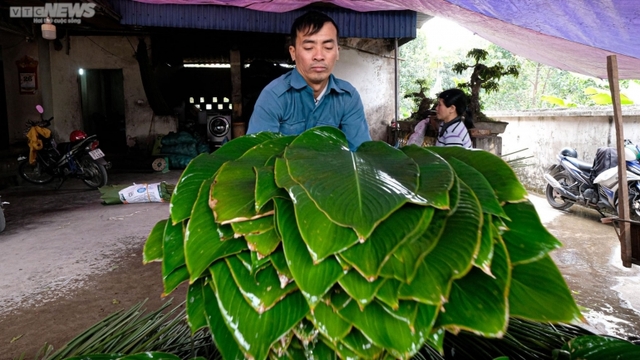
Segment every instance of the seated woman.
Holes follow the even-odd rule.
[[[436,107],[436,118],[441,121],[438,131],[436,146],[461,146],[467,148],[472,148],[472,144],[470,136],[463,120],[463,116],[466,110],[466,95],[462,90],[456,89],[448,89],[439,94],[438,99],[438,103]]]

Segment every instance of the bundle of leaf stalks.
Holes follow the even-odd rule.
[[[57,351],[49,344],[45,344],[36,356],[35,360],[90,359],[120,359],[129,354],[137,354],[145,352],[161,352],[171,354],[180,359],[188,359],[200,356],[210,360],[220,358],[219,354],[212,341],[209,331],[204,329],[192,334],[186,321],[186,316],[183,303],[165,312],[171,304],[170,299],[157,310],[147,313],[143,308],[145,301],[138,303],[128,310],[115,312],[84,331]],[[165,355],[149,358],[166,359],[171,358]],[[23,356],[18,360],[24,360]],[[90,354],[97,356],[86,356]]]
[[[181,359],[191,359],[198,356],[208,359],[221,359],[208,330],[203,328],[191,336],[183,303],[164,313],[172,303],[168,301],[157,310],[144,315],[144,302],[138,303],[128,310],[115,312],[86,330],[60,349],[54,352],[52,345],[46,344],[37,355],[36,360],[89,359],[123,359],[127,356],[146,352],[151,353],[145,359],[169,359],[171,354]],[[427,345],[413,357],[421,360],[466,359],[494,359],[501,356],[507,356],[511,359],[552,359],[555,350],[556,354],[567,342],[579,336],[594,334],[583,328],[565,324],[555,325],[510,318],[507,334],[501,339],[489,339],[464,331],[455,336],[445,337],[444,354],[439,353]]]
[[[125,189],[133,185],[108,185],[103,187],[99,188],[101,195],[101,200],[104,205],[120,204],[124,203],[120,192]],[[160,197],[159,201],[142,201],[145,202],[166,202],[170,201],[171,197],[175,188],[175,184],[169,184],[163,181],[159,183],[153,184],[148,184],[148,186],[158,186],[158,193]]]

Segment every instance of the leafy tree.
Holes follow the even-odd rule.
[[[399,82],[400,94],[406,94],[400,98],[400,110],[403,118],[409,117],[410,114],[417,109],[417,105],[411,98],[411,94],[422,91],[423,89],[428,90],[434,82],[437,69],[430,58],[434,58],[427,52],[427,37],[425,31],[417,31],[417,38],[400,47],[399,56],[401,60],[399,68],[400,77]]]
[[[468,69],[473,69],[469,81],[458,85],[458,87],[470,90],[471,94],[470,110],[474,119],[478,119],[487,118],[481,113],[480,102],[480,90],[483,89],[488,93],[497,92],[499,88],[498,82],[502,76],[506,76],[510,75],[515,77],[519,76],[518,67],[514,65],[505,66],[498,62],[490,67],[480,62],[486,61],[488,56],[488,51],[481,49],[472,49],[467,53],[467,57],[476,61],[472,64],[467,64],[463,62],[459,62],[453,66],[453,71],[459,75]]]

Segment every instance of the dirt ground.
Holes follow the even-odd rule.
[[[146,309],[155,310],[171,297],[175,306],[185,299],[186,286],[182,286],[166,298],[161,298],[162,288],[160,263],[142,264],[142,249],[147,235],[156,222],[169,216],[169,203],[113,205],[101,205],[100,192],[89,190],[81,181],[70,179],[55,191],[55,184],[40,186],[25,184],[0,190],[3,200],[11,203],[6,210],[7,228],[0,236],[0,360],[15,359],[24,354],[26,359],[32,359],[47,341],[57,349],[84,330],[115,311],[128,308],[147,298]],[[173,170],[167,173],[110,173],[110,184],[152,183],[162,181],[175,184],[181,172]]]

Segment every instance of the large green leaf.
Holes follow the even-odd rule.
[[[418,206],[410,204],[406,204],[395,212],[375,229],[370,238],[363,243],[355,245],[340,253],[340,256],[359,271],[366,278],[371,281],[375,280],[378,276],[383,266],[397,248],[406,242],[410,242],[422,234],[429,225],[434,211],[431,207]]]
[[[255,167],[254,170],[256,174],[256,182],[255,197],[256,211],[260,211],[273,197],[279,197],[288,198],[285,190],[278,187],[275,181],[274,166],[265,166],[263,167]]]
[[[361,358],[366,359],[374,359],[379,358],[383,351],[383,349],[379,347],[374,344],[368,339],[359,331],[357,329],[353,329],[343,340],[342,338],[342,343]]]
[[[563,346],[563,350],[567,351],[570,355],[570,359],[575,360],[581,359],[588,360],[613,359],[623,360],[640,359],[640,346],[634,344],[630,342],[617,338],[592,335],[586,335],[577,337],[569,341]]]
[[[452,280],[463,277],[471,268],[473,259],[479,249],[482,214],[478,200],[467,185],[460,181],[460,199],[456,211],[448,218],[443,232],[436,246],[424,259],[418,268],[416,275],[411,284],[403,284],[400,289],[399,297],[405,299],[411,299],[433,305],[438,304],[449,295]]]
[[[217,349],[219,350],[225,360],[243,360],[246,358],[233,337],[232,331],[227,328],[222,314],[218,305],[218,301],[213,289],[213,282],[211,282],[202,288],[206,317],[208,325]]]
[[[557,248],[561,247],[562,244],[552,235],[548,231],[542,224],[533,204],[528,201],[520,203],[510,204],[504,205],[504,209],[511,221],[504,219],[504,222],[509,229],[501,235],[507,247],[511,261],[515,265],[538,260],[550,251]]]
[[[356,301],[357,301],[362,308],[372,301],[377,292],[387,279],[383,278],[379,278],[372,282],[368,281],[357,272],[352,270],[346,273],[339,281],[340,286]]]
[[[211,193],[211,205],[217,222],[224,224],[258,218],[271,213],[267,207],[263,207],[258,213],[256,209],[255,197],[256,183],[256,174],[253,167],[262,167],[268,159],[281,153],[294,137],[290,136],[285,136],[266,141],[245,152],[239,159],[225,163],[220,168],[215,178]]]
[[[314,262],[319,262],[323,260],[328,256],[332,255],[350,247],[358,242],[357,235],[352,229],[338,225],[331,221],[317,206],[309,197],[302,187],[293,181],[288,172],[284,159],[277,159],[275,163],[275,174],[277,184],[287,189],[290,195],[291,199],[295,199],[294,206],[296,215],[296,219],[301,236],[307,245]]]
[[[293,276],[287,264],[286,259],[284,252],[281,247],[275,250],[277,251],[272,252],[269,258],[273,266],[276,270],[278,274],[280,281],[280,286],[283,287],[290,282],[293,281]]]
[[[387,313],[396,318],[406,323],[412,328],[414,327],[419,307],[419,303],[414,301],[400,301],[397,308],[391,307],[383,302],[380,302],[380,304]]]
[[[408,200],[413,197],[418,185],[419,168],[408,156],[384,143],[371,141],[363,143],[355,153],[349,151],[344,133],[334,127],[316,127],[305,132],[297,137],[285,151],[284,156],[287,162],[288,172],[295,181],[300,184],[311,198],[330,219],[340,225],[354,228],[360,239],[368,238],[376,226]]]
[[[323,302],[319,302],[312,313],[308,316],[320,333],[327,337],[332,342],[336,342],[342,339],[351,331],[352,325],[337,314],[332,307]]]
[[[376,294],[376,298],[393,309],[398,309],[400,305],[400,300],[398,297],[399,289],[402,284],[402,282],[394,278],[388,278],[381,287]]]
[[[481,236],[481,244],[477,255],[474,259],[474,265],[479,268],[487,274],[491,276],[491,264],[494,252],[494,238],[499,236],[496,228],[494,234],[494,227],[491,214],[483,213],[483,220]]]
[[[274,216],[266,216],[253,220],[249,220],[232,223],[231,226],[233,230],[236,237],[259,234],[264,233],[274,228]]]
[[[446,331],[442,328],[440,328],[432,331],[430,335],[427,337],[426,342],[427,344],[440,353],[444,353],[444,340]]]
[[[184,223],[182,222],[175,224],[175,225],[168,221],[167,221],[164,232],[163,241],[163,250],[162,273],[164,279],[166,277],[178,268],[185,265],[184,242]]]
[[[431,306],[420,314],[413,329],[405,322],[391,315],[377,302],[373,302],[361,310],[355,302],[350,302],[346,307],[339,312],[341,316],[350,321],[368,338],[375,344],[388,350],[394,356],[400,358],[408,358],[419,350],[426,339],[430,331],[437,312],[437,306]]]
[[[425,256],[435,247],[445,227],[448,216],[448,212],[437,209],[434,213],[430,222],[425,224],[421,224],[421,226],[428,226],[428,228],[419,230],[420,236],[410,240],[401,245],[389,259],[382,269],[382,273],[387,277],[393,277],[404,282],[408,283],[412,282],[417,270]]]
[[[483,175],[483,174],[471,166],[453,157],[448,160],[448,161],[455,171],[455,172],[459,179],[467,184],[472,190],[478,199],[482,207],[482,212],[502,217],[506,217],[506,214],[501,206],[491,185]]]
[[[404,153],[415,161],[419,167],[420,177],[417,195],[424,200],[424,204],[433,206],[442,209],[449,209],[449,191],[453,185],[454,175],[452,168],[446,161],[439,156],[421,147],[415,145],[411,145],[400,148]]]
[[[290,283],[283,288],[280,285],[280,281],[276,271],[272,266],[268,266],[262,271],[256,274],[255,279],[251,273],[237,257],[227,257],[225,260],[229,268],[238,287],[247,303],[257,312],[261,314],[270,309],[278,302],[292,292],[297,290],[295,283]]]
[[[162,261],[163,257],[163,239],[164,233],[168,220],[160,220],[154,227],[151,231],[145,243],[143,250],[143,264],[155,261]]]
[[[166,296],[170,294],[174,290],[182,283],[189,280],[189,273],[187,268],[184,264],[167,275],[163,277],[163,282],[164,290],[162,296]]]
[[[461,330],[466,330],[485,337],[501,337],[506,330],[509,313],[507,305],[507,297],[511,274],[511,268],[504,244],[500,242],[495,247],[495,255],[491,267],[492,276],[488,275],[478,268],[474,268],[464,277],[453,282],[448,302],[444,304],[444,310],[437,319],[436,326],[443,326],[455,334]]]
[[[306,315],[309,309],[303,297],[300,292],[295,292],[285,297],[268,311],[258,314],[244,299],[234,280],[227,264],[223,262],[217,262],[210,268],[215,285],[214,289],[225,324],[232,333],[237,343],[246,355],[257,360],[266,359],[272,344],[289,331]]]
[[[514,266],[512,272],[512,279],[509,296],[509,307],[511,315],[537,321],[564,322],[568,323],[582,321],[583,318],[560,272],[548,254],[537,261]]]
[[[191,214],[193,205],[196,200],[202,182],[207,179],[212,178],[222,164],[230,160],[237,159],[249,149],[265,141],[280,136],[277,134],[266,132],[262,133],[249,135],[234,139],[226,144],[211,154],[202,154],[192,160],[188,165],[181,175],[171,197],[171,208],[170,206],[171,218],[174,223],[187,219]]]
[[[326,293],[344,274],[342,268],[334,257],[329,257],[322,262],[315,265],[312,259],[299,232],[292,203],[290,201],[276,198],[276,215],[278,227],[282,238],[282,242],[285,255],[290,270],[298,286],[313,309]]]
[[[187,293],[186,310],[187,322],[191,330],[192,336],[198,329],[208,326],[205,309],[205,301],[203,293],[203,287],[208,286],[206,283],[208,279],[202,278],[189,285]]]
[[[245,239],[249,248],[253,251],[257,252],[260,256],[265,257],[270,255],[277,248],[281,241],[281,239],[278,233],[275,228],[272,228],[267,231],[263,233],[254,235],[246,235]]]
[[[184,244],[185,262],[190,274],[190,282],[195,281],[215,260],[247,249],[246,243],[241,239],[232,239],[225,241],[221,241],[220,236],[219,226],[215,221],[211,210],[208,205],[210,186],[213,181],[212,179],[204,180],[201,186],[200,192],[193,207],[193,211],[186,228]]]
[[[459,160],[476,169],[484,176],[494,190],[500,202],[516,202],[524,200],[527,194],[526,190],[517,178],[511,167],[503,160],[495,155],[483,150],[471,150],[460,147],[453,146],[449,147],[431,147],[427,149],[439,155],[448,161],[452,158]]]
[[[322,336],[320,336],[320,339],[323,344],[331,349],[336,354],[338,359],[342,359],[353,360],[361,358],[354,352],[341,342],[336,343],[338,344],[333,344],[326,339]],[[291,358],[296,360],[300,359],[301,360],[305,358]],[[322,360],[321,358],[317,360]]]

